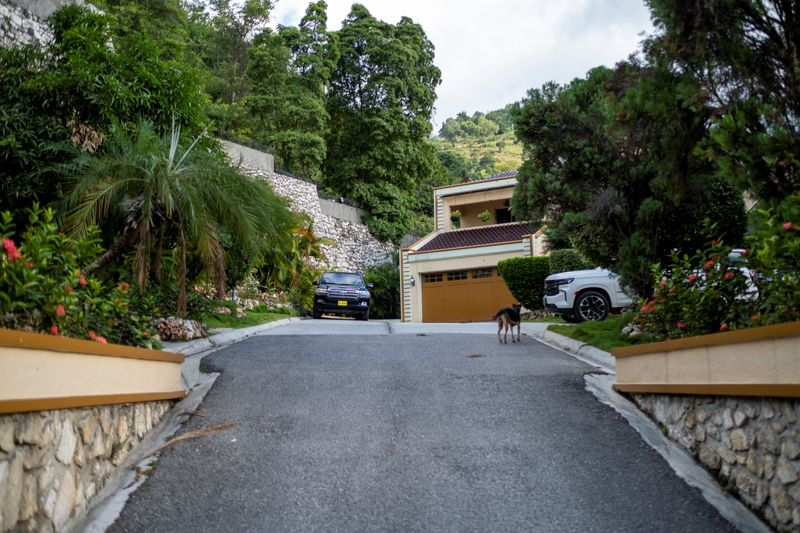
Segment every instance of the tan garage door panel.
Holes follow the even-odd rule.
[[[498,309],[509,306],[515,301],[496,268],[479,269],[422,274],[422,300],[423,322],[465,322],[490,320]]]

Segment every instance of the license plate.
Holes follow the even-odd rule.
[[[338,306],[347,306],[348,302],[345,300],[338,300]]]

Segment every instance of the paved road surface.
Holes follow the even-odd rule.
[[[111,531],[338,531],[726,531],[732,528],[694,490],[685,485],[615,412],[599,403],[584,388],[583,374],[591,368],[526,336],[521,345],[499,345],[494,335],[424,334],[388,334],[390,328],[382,322],[359,323],[328,320],[307,322],[250,339],[209,356],[206,361],[224,371],[202,405],[206,417],[195,417],[185,429],[226,422],[238,422],[239,428],[175,445],[165,451],[153,476],[135,493]]]

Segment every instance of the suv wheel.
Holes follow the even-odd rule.
[[[315,307],[314,307],[312,311],[312,318],[316,319],[320,319],[322,316],[321,312]]]
[[[580,321],[602,321],[608,316],[610,304],[607,299],[602,293],[595,291],[587,291],[579,296],[575,303],[574,308],[576,318]]]
[[[369,320],[369,310],[367,310],[362,313],[362,314],[358,316],[358,320],[367,321]]]
[[[565,314],[561,316],[563,320],[568,323],[578,323],[582,321],[575,316],[571,314]]]

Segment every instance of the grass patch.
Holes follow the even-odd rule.
[[[227,302],[217,306],[233,308],[232,314],[217,313],[215,312],[204,315],[203,320],[208,328],[242,328],[266,323],[295,315],[295,313],[289,310],[269,310],[264,304],[245,311],[245,316],[241,318],[235,317],[235,303],[230,307]]]
[[[620,347],[628,346],[637,342],[637,338],[632,338],[621,334],[621,330],[627,323],[627,318],[623,315],[609,316],[606,320],[599,322],[585,322],[575,325],[559,325],[555,324],[548,327],[548,330],[578,340],[605,351]]]
[[[563,324],[567,323],[558,315],[554,316],[549,316],[545,318],[532,320],[523,320],[523,323],[546,323]]]

